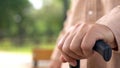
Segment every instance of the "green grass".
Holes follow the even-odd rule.
[[[29,53],[27,54],[32,53],[33,48],[37,48],[48,49],[53,49],[55,44],[56,43],[46,43],[38,44],[37,43],[37,47],[36,44],[35,44],[31,42],[27,42],[25,43],[21,46],[17,44],[13,44],[10,40],[8,40],[0,42],[0,51],[13,52],[22,53],[26,53],[24,54]]]

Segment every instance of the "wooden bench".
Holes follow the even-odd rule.
[[[50,60],[50,57],[53,51],[54,50],[44,49],[34,48],[33,51],[33,58],[34,68],[38,68],[38,61],[43,60]],[[44,67],[39,67],[42,68]]]

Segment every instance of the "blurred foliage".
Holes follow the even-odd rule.
[[[26,24],[27,20],[31,19],[27,16],[29,15],[26,15],[27,11],[27,9],[28,9],[30,5],[28,1],[29,0],[16,0],[12,1],[8,0],[0,0],[0,39],[11,37],[12,38],[19,37],[19,38],[21,41],[22,42],[23,37],[25,34],[24,30],[25,32],[25,27],[24,27],[27,23]]]
[[[64,8],[63,1],[65,0],[51,0],[51,2],[48,2],[48,0],[43,0],[43,5],[42,9],[36,10],[35,10],[29,2],[28,0],[16,0],[12,1],[8,0],[0,0],[0,40],[3,40],[5,38],[10,38],[12,42],[19,44],[23,43],[27,40],[28,40],[37,44],[44,42],[55,42],[55,40],[58,34],[62,28],[63,23],[64,13],[63,13]]]

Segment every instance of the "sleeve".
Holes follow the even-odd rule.
[[[110,28],[112,31],[115,37],[116,42],[118,47],[118,51],[116,51],[120,53],[120,6],[116,6],[118,7],[113,8],[110,12],[97,21],[96,23],[104,25]]]

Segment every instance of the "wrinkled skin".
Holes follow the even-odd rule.
[[[87,58],[86,59],[90,57],[94,54],[94,51],[91,49],[93,48],[96,41],[100,39],[104,40],[107,43],[111,45],[109,46],[113,48],[117,47],[115,45],[115,40],[114,35],[110,29],[106,26],[98,24],[94,24],[82,23],[83,24],[78,24],[74,26],[69,29],[68,30],[68,31],[64,36],[58,43],[58,48],[61,52],[62,54],[60,58],[62,62],[69,62],[71,65],[76,66],[76,61],[74,60],[79,59],[83,59]]]

